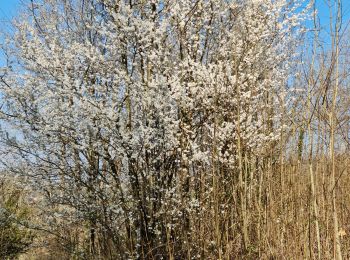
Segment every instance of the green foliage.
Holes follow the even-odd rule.
[[[305,130],[303,129],[301,129],[299,134],[298,143],[298,160],[300,161],[302,157],[303,152],[304,138]]]
[[[21,190],[12,187],[7,183],[1,181],[0,188],[1,186],[0,207],[0,259],[12,259],[19,255],[27,250],[32,243],[34,237],[33,233],[29,229],[24,226],[24,224],[28,219],[30,215],[30,212],[27,206],[21,204],[21,197],[22,193]]]

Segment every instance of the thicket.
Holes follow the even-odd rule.
[[[25,259],[327,259],[350,259],[348,192],[349,110],[347,45],[342,24],[341,1],[331,1],[330,30],[330,47],[322,48],[322,32],[316,15],[314,2],[310,3],[280,0],[180,0],[176,1],[156,0],[39,0],[30,1],[2,47],[7,63],[1,70],[0,84],[1,102],[1,159],[2,169],[22,182],[36,202],[32,209],[38,217],[28,222],[26,227],[37,235]]]
[[[1,177],[0,182],[0,194],[1,192],[0,201],[0,259],[14,259],[28,250],[32,244],[34,237],[34,232],[27,227],[27,222],[32,218],[30,207],[27,205],[22,197],[23,193],[19,187],[18,187],[12,182],[5,178]]]

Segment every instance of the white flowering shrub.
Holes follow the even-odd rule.
[[[269,155],[283,128],[282,122],[291,55],[298,39],[299,27],[304,15],[297,11],[300,6],[285,0],[264,0],[232,1],[216,0],[176,1],[54,0],[28,1],[29,9],[17,22],[13,41],[4,46],[9,63],[2,71],[0,89],[3,101],[1,119],[6,127],[3,131],[3,163],[15,172],[27,176],[46,197],[47,201],[66,223],[85,221],[90,229],[90,253],[125,259],[173,255],[177,260],[191,254],[194,258],[217,253],[223,250],[219,244],[210,242],[213,235],[213,228],[201,226],[200,220],[216,211],[238,217],[226,205],[215,206],[216,190],[227,191],[225,200],[232,204],[237,195],[231,187],[237,185],[238,172],[252,170],[250,163]],[[207,252],[201,252],[201,244],[192,239],[196,234],[196,229],[209,231],[208,239],[203,238]],[[55,223],[50,221],[49,226],[54,228]],[[227,220],[222,219],[222,227]]]

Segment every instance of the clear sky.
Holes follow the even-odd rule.
[[[330,10],[331,8],[333,18],[333,22],[335,22],[336,14],[336,9],[334,4],[330,5],[328,4],[329,0],[316,0],[318,13],[319,21],[321,25],[321,30],[326,30],[324,31],[329,32],[330,22]],[[343,20],[342,29],[348,29],[349,32],[350,27],[349,23],[350,19],[350,0],[342,0],[342,11],[341,9]],[[324,36],[325,38],[329,37],[329,35],[325,34]],[[335,2],[336,1],[332,0],[331,2]]]
[[[15,15],[20,3],[20,1],[18,0],[0,0],[0,19],[1,23],[6,22],[10,19]]]
[[[18,8],[19,10],[20,1],[22,0],[0,0],[0,43],[3,41],[3,36],[1,32],[8,32],[11,27],[11,22],[12,18],[16,15]],[[3,56],[1,52],[0,53],[0,65],[1,67],[4,63]]]
[[[11,26],[11,21],[14,16],[16,16],[17,10],[19,9],[21,0],[0,0],[0,31],[5,32],[3,31],[8,31]]]
[[[320,32],[318,40],[320,44],[319,48],[321,46],[324,52],[331,48],[332,39],[331,41],[330,18],[330,10],[332,14],[332,18],[333,26],[332,24],[333,34],[335,29],[336,13],[337,12],[335,2],[338,0],[316,0],[316,7],[318,15],[318,20],[320,27]],[[341,40],[345,38],[349,38],[348,34],[350,31],[350,0],[341,0],[342,5],[341,12],[342,15]],[[314,33],[311,31],[307,35],[306,45],[310,48],[313,46],[307,44],[309,40],[312,40]],[[313,21],[311,20],[306,23],[307,28],[312,29],[313,27]],[[310,49],[307,49],[306,52],[310,51]],[[307,2],[312,0],[306,0]]]

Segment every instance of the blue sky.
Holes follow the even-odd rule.
[[[12,18],[16,15],[18,8],[19,10],[20,1],[22,0],[0,0],[0,41],[1,43],[3,39],[3,37],[1,34],[1,32],[8,31],[11,26],[11,22]],[[3,61],[1,53],[0,54],[0,65],[3,65]]]
[[[336,17],[336,12],[335,5],[334,5],[329,8],[328,4],[327,4],[329,0],[316,0],[319,20],[322,28],[322,29],[328,32],[329,32],[330,20],[329,22],[330,15],[329,11],[331,7],[332,12],[333,20],[334,22]],[[342,0],[342,7],[343,25],[342,29],[344,29],[349,26],[350,14],[350,0]],[[324,35],[325,38],[328,35]],[[335,2],[334,0],[331,1]]]
[[[20,3],[20,0],[0,0],[0,15],[1,27],[4,22],[6,23],[15,15]]]
[[[0,36],[2,32],[9,32],[11,27],[11,22],[13,18],[17,14],[20,7],[20,4],[22,0],[0,0]],[[1,42],[3,38],[2,36],[1,36],[0,37]]]

